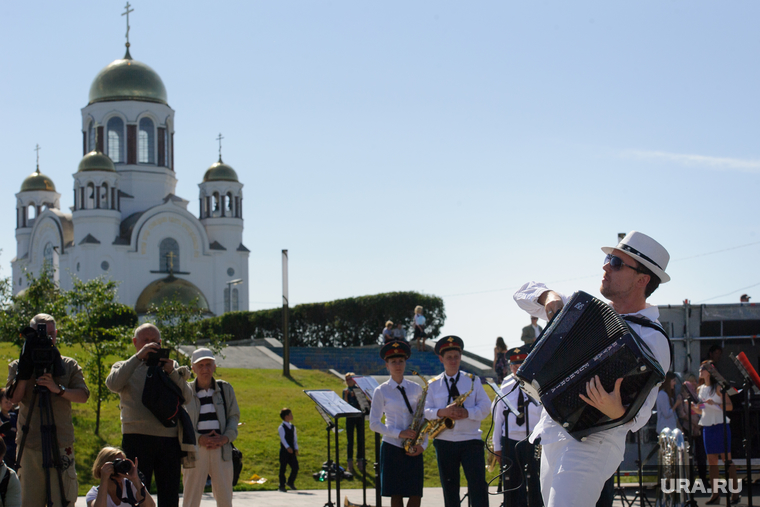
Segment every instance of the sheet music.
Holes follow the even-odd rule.
[[[739,393],[735,388],[731,386],[727,380],[721,375],[713,365],[708,363],[705,366],[709,372],[723,387],[725,391],[728,396],[733,396]]]
[[[304,390],[304,393],[308,396],[332,418],[341,417],[354,417],[363,415],[361,411],[353,407],[342,399],[338,394],[330,390]]]
[[[496,394],[497,398],[501,398],[501,399],[513,414],[518,415],[521,413],[508,398],[504,394],[499,387],[490,377],[487,381],[487,385],[492,388],[492,389]]]
[[[366,396],[369,401],[371,402],[374,391],[378,386],[379,388],[379,384],[373,377],[365,376],[353,376],[352,378]]]

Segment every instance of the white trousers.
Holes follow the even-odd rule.
[[[605,482],[612,476],[623,459],[626,442],[616,442],[608,436],[602,437],[596,434],[589,436],[585,442],[580,442],[572,438],[542,446],[541,469],[541,492],[546,507],[592,507],[596,505]]]
[[[220,448],[209,450],[199,445],[196,455],[195,468],[183,468],[183,484],[184,488],[183,499],[183,507],[199,507],[207,478],[210,474],[213,494],[218,507],[232,507],[232,496],[233,464],[232,460],[223,461]]]

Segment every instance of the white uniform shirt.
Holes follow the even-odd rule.
[[[659,383],[650,392],[636,416],[627,423],[595,434],[615,439],[620,445],[624,446],[625,436],[629,430],[634,432],[643,427],[649,419],[657,397]],[[668,370],[670,365],[670,352],[667,339],[659,331],[632,322],[628,322],[629,327],[648,345],[664,372]],[[550,289],[541,283],[532,281],[525,284],[514,294],[513,298],[520,307],[531,315],[547,320],[545,308],[537,302],[540,295]],[[557,423],[543,409],[541,418],[530,438],[532,443],[540,435],[542,444],[548,444],[572,438],[562,426]],[[658,323],[659,312],[658,307],[647,304],[645,308],[634,314]],[[570,297],[558,293],[565,304]]]
[[[491,403],[477,375],[472,381],[464,372],[460,371],[457,386],[460,395],[465,395],[473,386],[473,391],[465,401],[463,407],[468,410],[468,419],[456,420],[454,428],[443,431],[437,439],[454,442],[481,439],[480,422],[490,414]],[[431,381],[425,405],[425,417],[431,421],[439,418],[437,414],[438,410],[446,408],[454,400],[449,400],[449,391],[446,384],[452,380],[445,373]]]
[[[527,409],[527,426],[525,421],[522,426],[518,426],[516,420],[516,415],[509,410],[507,418],[509,431],[508,438],[515,441],[519,441],[525,439],[538,423],[541,417],[542,407],[531,401],[529,396],[523,393]],[[492,410],[494,421],[494,436],[493,443],[494,451],[498,451],[502,449],[500,436],[504,435],[504,411],[508,409],[506,403],[502,400],[495,398],[493,403],[498,403],[494,412],[492,403]],[[506,377],[500,388],[510,402],[517,408],[520,388],[515,388],[517,381],[513,375]],[[514,391],[510,392],[514,387]]]
[[[422,394],[422,387],[415,383],[404,379],[400,384],[391,378],[377,387],[373,394],[369,418],[371,430],[382,435],[382,440],[397,447],[403,447],[403,439],[398,436],[403,431],[410,428],[417,404]],[[403,385],[412,410],[411,414],[398,387]],[[427,448],[427,436],[425,436],[422,443],[423,448]],[[383,414],[385,414],[385,423],[381,422]]]
[[[285,448],[289,448],[290,446],[285,438],[285,430],[283,426],[286,425],[289,430],[292,425],[291,423],[284,421],[278,428],[278,432],[280,439],[281,443]],[[297,431],[295,427],[293,427],[294,450],[298,450]]]

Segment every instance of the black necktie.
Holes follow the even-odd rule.
[[[396,387],[401,393],[403,397],[405,403],[408,409],[410,414],[413,414],[413,410],[407,396],[405,392],[405,388],[400,385]]]
[[[452,401],[456,399],[456,398],[460,396],[457,386],[458,374],[457,377],[451,379],[451,386],[449,390],[449,400]]]
[[[525,400],[524,395],[522,390],[519,390],[518,401],[517,406],[519,414],[516,414],[516,422],[519,427],[525,424]]]

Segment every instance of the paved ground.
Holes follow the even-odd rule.
[[[326,490],[300,490],[283,493],[277,491],[271,492],[234,492],[233,503],[237,507],[325,507],[329,498]],[[340,503],[336,503],[335,491],[333,487],[331,498],[334,507],[344,507],[346,495],[351,503],[361,505],[363,497],[361,489],[341,490]],[[442,489],[438,488],[425,488],[423,496],[422,505],[426,507],[443,507]],[[201,507],[215,507],[216,504],[211,494],[205,494],[201,503]],[[616,497],[613,507],[636,507],[642,505],[638,499],[633,506]],[[760,506],[760,487],[756,485],[753,489],[753,505]],[[500,507],[503,497],[494,495],[490,501],[490,507]],[[374,489],[367,489],[367,504],[374,506]],[[708,495],[697,498],[697,505],[702,507],[708,499]],[[85,507],[84,497],[79,497],[75,507]],[[740,507],[748,505],[746,493],[738,505]],[[629,502],[634,499],[635,491],[626,494]],[[384,507],[390,507],[390,499],[384,497],[383,502]],[[656,501],[652,492],[648,497],[652,506]],[[496,493],[496,488],[491,488],[492,493]]]

